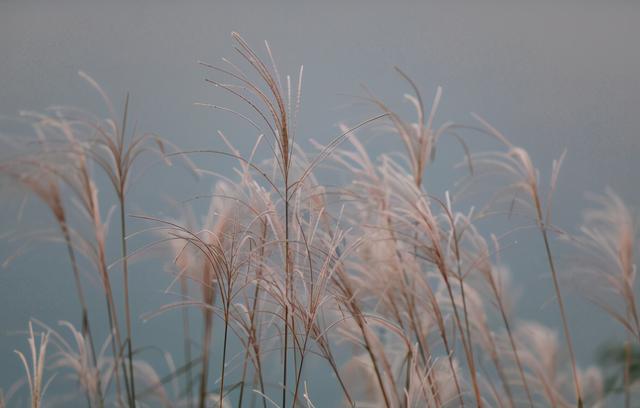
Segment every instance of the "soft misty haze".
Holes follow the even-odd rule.
[[[324,142],[337,133],[339,121],[358,122],[372,112],[350,105],[353,99],[342,94],[358,94],[362,83],[410,116],[412,110],[401,98],[408,89],[391,68],[397,64],[412,77],[429,101],[438,85],[444,86],[444,96],[437,120],[473,123],[469,112],[480,113],[517,144],[528,149],[546,181],[551,162],[567,149],[554,209],[556,223],[571,230],[578,222],[586,191],[603,192],[608,185],[634,208],[640,207],[639,171],[640,137],[640,5],[609,2],[599,4],[526,2],[521,4],[465,2],[277,2],[273,1],[185,2],[46,1],[0,0],[0,116],[13,118],[22,110],[42,110],[51,105],[75,105],[107,114],[95,92],[77,76],[78,69],[87,72],[103,86],[120,109],[127,90],[132,95],[131,116],[141,130],[156,132],[184,148],[223,146],[214,133],[220,128],[244,150],[255,140],[252,132],[229,115],[193,106],[193,102],[223,103],[227,96],[202,81],[213,75],[198,65],[197,61],[217,62],[222,57],[234,56],[229,33],[236,30],[262,52],[262,41],[268,39],[282,72],[297,74],[299,65],[304,63],[303,103],[299,128],[300,140],[313,138]],[[22,334],[30,316],[53,325],[60,319],[77,320],[76,300],[68,281],[67,261],[55,247],[39,244],[0,272],[0,386],[7,388],[23,374],[13,350],[27,345]],[[544,257],[530,253],[540,237],[524,234],[515,239],[503,256],[522,291],[519,306],[521,314],[557,326],[558,319],[552,299]],[[210,192],[210,180],[192,182],[186,171],[160,169],[149,173],[133,188],[131,213],[168,214],[165,196],[182,200]],[[581,366],[592,362],[596,345],[621,334],[599,310],[569,294],[569,314]],[[155,270],[132,267],[134,309],[136,316],[153,310],[166,300],[159,295],[168,280],[160,262]],[[178,327],[177,316],[167,315],[137,326],[137,344],[157,343],[173,352],[179,350],[181,339],[167,327]],[[428,179],[437,195],[451,178],[447,170],[464,157],[457,145],[445,144]],[[3,196],[0,235],[15,229],[19,201]],[[49,216],[32,199],[24,225],[46,228],[53,225]],[[397,140],[377,138],[372,141],[376,151],[401,149]],[[229,175],[229,162],[209,158],[198,163]],[[1,259],[11,255],[20,244],[0,240]],[[11,121],[1,121],[0,132],[10,136],[20,129]],[[466,136],[474,146],[491,146],[475,133]],[[95,295],[95,307],[102,307],[102,299]],[[133,231],[145,225],[133,222]]]

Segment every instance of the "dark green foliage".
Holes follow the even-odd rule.
[[[629,362],[629,382],[632,384],[640,379],[640,347],[636,344],[631,344],[627,345],[618,343],[607,343],[600,348],[597,356],[599,365],[601,366],[602,370],[605,375],[604,388],[605,395],[620,394],[624,392],[624,377],[626,360]]]

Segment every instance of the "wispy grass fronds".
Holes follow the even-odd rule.
[[[39,336],[34,333],[33,326],[29,321],[29,332],[28,336],[29,352],[28,357],[20,351],[16,350],[15,352],[19,357],[23,365],[25,372],[29,389],[30,401],[31,408],[40,408],[43,403],[43,399],[47,389],[54,377],[52,377],[46,382],[44,382],[44,372],[46,360],[46,354],[49,338],[49,333],[40,333]],[[37,343],[37,337],[40,337],[40,344]]]
[[[583,252],[580,273],[578,282],[582,282],[587,296],[606,311],[610,316],[620,323],[636,342],[640,342],[640,326],[636,298],[636,266],[634,254],[636,249],[636,221],[630,210],[616,194],[610,191],[605,195],[590,195],[591,200],[598,206],[584,211],[584,221],[580,229],[581,234],[572,240]],[[622,307],[615,307],[618,302]]]
[[[87,396],[87,402],[89,406],[98,406],[103,403],[102,399],[106,391],[103,387],[110,382],[110,377],[107,369],[108,359],[105,355],[107,344],[102,347],[99,354],[95,358],[86,338],[69,322],[63,321],[58,324],[67,330],[71,337],[71,341],[66,340],[63,335],[43,324],[39,324],[50,333],[50,340],[55,349],[53,353],[50,368],[54,370],[63,369],[68,369],[72,372],[71,376]]]
[[[578,372],[574,348],[569,326],[557,270],[551,248],[549,234],[551,226],[551,208],[553,193],[556,189],[560,168],[566,152],[563,152],[559,159],[553,162],[551,176],[546,197],[541,193],[539,183],[539,174],[528,153],[525,149],[514,145],[501,133],[480,116],[474,116],[480,122],[485,132],[499,141],[508,148],[507,152],[490,153],[479,157],[475,162],[479,161],[483,164],[496,167],[512,177],[514,182],[507,188],[513,192],[524,191],[531,201],[519,201],[532,210],[543,241],[548,265],[561,318],[566,345],[570,356],[576,400],[579,407],[583,407],[582,394],[578,377]],[[514,203],[517,195],[513,194]]]
[[[206,80],[242,106],[199,103],[243,120],[253,134],[246,152],[231,131],[216,131],[225,148],[182,151],[155,135],[142,133],[130,125],[128,95],[119,114],[103,89],[88,74],[80,74],[102,97],[109,115],[106,119],[78,109],[57,106],[43,113],[23,112],[37,136],[0,163],[0,173],[44,203],[57,224],[55,241],[64,243],[82,315],[81,329],[66,321],[59,332],[38,321],[43,331],[39,345],[30,323],[30,359],[19,351],[34,408],[42,405],[45,357],[50,354],[48,365],[74,384],[73,393],[64,400],[96,406],[232,407],[318,407],[330,404],[354,407],[418,408],[551,406],[562,407],[603,406],[608,400],[607,381],[596,367],[579,370],[551,239],[557,234],[575,245],[578,271],[572,278],[590,289],[584,293],[624,328],[627,339],[616,360],[623,379],[619,386],[628,407],[632,404],[636,364],[633,344],[640,345],[640,327],[636,299],[636,225],[633,213],[613,192],[594,198],[598,208],[586,211],[580,232],[574,236],[552,224],[552,208],[564,152],[552,165],[549,183],[542,183],[533,158],[478,115],[479,127],[437,121],[443,90],[438,87],[430,107],[426,107],[417,82],[396,68],[412,92],[405,96],[416,116],[412,121],[368,90],[360,99],[376,113],[354,126],[341,125],[339,134],[331,140],[312,140],[315,152],[307,153],[299,142],[298,115],[302,99],[302,66],[296,77],[282,76],[268,42],[263,56],[237,33],[231,33],[239,62],[223,59],[220,65],[200,63],[221,78]],[[147,153],[170,165],[173,158],[204,154],[216,159],[208,163],[230,163],[227,169],[188,165],[201,180],[213,183],[192,197],[170,199],[172,214],[150,215],[142,210],[132,217],[150,227],[131,233],[127,215],[139,160]],[[129,280],[130,259],[149,253],[158,254],[170,275],[164,275],[166,303],[141,315],[145,321],[174,311],[182,314],[173,333],[183,352],[172,355],[155,346],[134,348],[133,335],[138,329]],[[562,340],[553,328],[520,317],[516,302],[518,269],[508,264],[512,233],[529,230],[540,236],[564,335]],[[468,207],[452,189],[434,190],[426,180],[438,145],[446,134],[461,143],[471,175],[465,181],[481,187],[483,198]],[[85,272],[97,275],[107,317],[105,323],[89,317],[90,299],[84,289]],[[398,143],[399,147],[372,157],[367,140],[371,123]],[[471,153],[465,131],[483,132],[499,142],[503,150]],[[518,213],[529,223],[501,231],[486,231],[485,219]],[[108,328],[100,350],[94,348],[92,328]],[[322,164],[338,175],[329,183],[323,183]],[[116,223],[118,248],[110,248],[109,230]],[[0,407],[14,401],[15,387],[0,399]],[[122,270],[122,289],[113,287],[114,272]],[[141,353],[158,352],[154,360],[143,361]],[[129,247],[148,236],[150,241],[135,249]],[[98,189],[105,180],[112,197]]]

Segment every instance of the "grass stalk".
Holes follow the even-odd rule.
[[[182,312],[183,330],[183,352],[185,361],[189,362],[192,360],[191,345],[189,312],[188,308],[183,308]],[[186,385],[185,383],[187,399],[188,399],[187,407],[191,408],[193,404],[193,379],[192,368],[189,364],[185,377]],[[181,275],[180,280],[180,289],[182,297],[186,299],[188,296],[188,283],[185,277]]]
[[[227,344],[228,335],[229,319],[230,293],[227,293],[227,303],[225,308],[224,321],[223,347],[222,355],[221,372],[220,388],[219,397],[219,406],[223,408],[224,392],[225,370],[226,366]]]
[[[80,278],[80,274],[74,249],[68,227],[65,222],[61,222],[60,226],[67,249],[68,254],[72,267],[78,298],[81,306],[82,334],[89,344],[92,362],[93,366],[98,370],[98,366],[96,357],[96,353],[91,329],[89,319],[88,310]],[[102,392],[102,386],[99,372],[97,372],[97,384],[96,389],[99,408],[104,407],[104,398]],[[92,400],[88,394],[89,401]]]
[[[534,195],[534,201],[539,229],[543,239],[546,256],[547,261],[551,275],[555,294],[557,299],[561,318],[564,335],[569,353],[576,398],[578,408],[583,408],[582,394],[577,371],[576,359],[565,310],[564,301],[562,296],[556,269],[551,250],[547,230],[544,221],[541,204],[536,189]]]
[[[127,335],[126,343],[127,347],[128,366],[130,387],[131,399],[130,403],[135,408],[136,404],[136,398],[133,365],[132,336],[131,313],[129,290],[128,257],[126,237],[125,204],[124,194],[119,197],[121,236],[120,234],[122,260],[123,264],[123,281],[125,316]]]

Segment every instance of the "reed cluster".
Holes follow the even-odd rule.
[[[104,91],[87,74],[80,74],[101,95],[109,112],[107,120],[77,109],[58,107],[44,113],[24,112],[37,136],[0,163],[0,174],[44,202],[50,211],[71,266],[69,280],[78,297],[79,331],[71,322],[61,322],[59,329],[35,320],[29,324],[30,359],[19,351],[32,408],[46,406],[47,378],[73,382],[78,392],[67,400],[91,407],[119,406],[216,407],[247,406],[320,407],[324,397],[310,394],[310,383],[322,380],[334,386],[341,405],[356,407],[562,407],[605,406],[613,397],[597,367],[580,367],[574,352],[574,339],[564,300],[567,280],[585,284],[581,293],[619,323],[625,338],[620,390],[628,407],[633,406],[640,330],[636,300],[635,217],[614,192],[595,197],[596,208],[585,211],[583,224],[575,235],[552,224],[552,204],[564,153],[553,163],[549,182],[542,180],[531,157],[477,114],[474,126],[436,120],[442,91],[439,87],[429,107],[411,77],[396,69],[409,91],[405,98],[415,108],[416,118],[409,121],[368,90],[358,99],[372,108],[373,116],[352,126],[342,125],[338,136],[308,152],[299,147],[297,125],[302,93],[302,66],[296,77],[281,76],[268,43],[264,59],[237,34],[232,34],[238,61],[223,59],[222,66],[201,63],[213,77],[206,82],[241,102],[245,109],[200,103],[238,117],[252,129],[253,148],[243,154],[230,137],[218,130],[227,150],[181,150],[159,137],[129,128],[128,96],[119,115]],[[139,158],[148,154],[165,165],[181,162],[198,175],[214,175],[213,190],[195,198],[210,200],[206,214],[197,214],[185,200],[172,219],[128,212],[128,192]],[[501,256],[512,232],[529,227],[538,235],[563,332],[517,317],[511,275]],[[157,310],[132,312],[128,277],[130,257],[162,247],[169,275],[166,292],[176,299]],[[163,376],[141,356],[144,347],[132,338],[137,322],[177,310],[181,313],[182,353],[165,357],[170,372]],[[426,179],[441,137],[457,140],[462,148],[465,177],[442,196],[431,193]],[[87,275],[98,278],[108,321],[102,323],[89,310],[86,293]],[[401,151],[372,157],[367,149],[368,134],[376,130],[396,139]],[[555,250],[562,240],[572,246],[578,260],[571,275],[557,265]],[[477,224],[488,217],[521,219],[506,233],[484,233]],[[213,164],[223,157],[236,163],[232,171],[194,166],[192,156],[210,157]],[[472,153],[464,139],[484,136],[499,149]],[[341,175],[343,185],[325,185],[319,181],[320,164]],[[464,208],[464,194],[478,184],[489,199]],[[113,223],[119,240],[118,258],[108,260],[108,232]],[[20,397],[20,386],[0,395],[0,406],[9,406]],[[114,194],[99,194],[95,177],[106,177]],[[148,244],[132,250],[128,244],[133,236],[145,236]],[[135,218],[149,227],[131,233],[129,223]],[[94,327],[108,327],[108,338],[97,339]],[[114,274],[121,274],[122,290],[114,291]],[[103,209],[113,207],[116,221]]]

